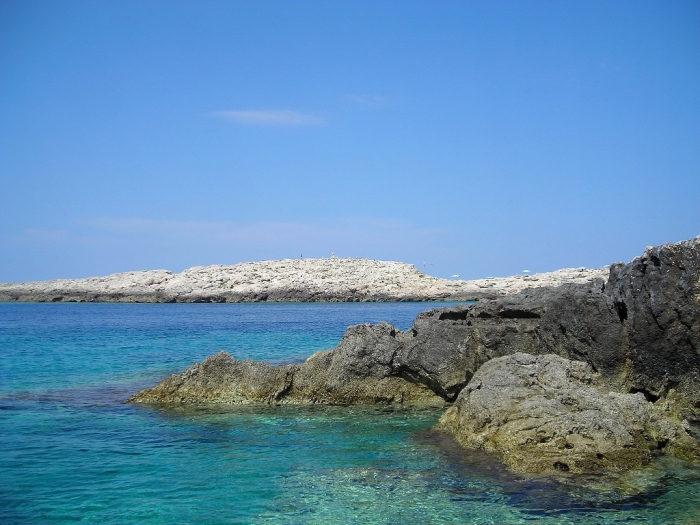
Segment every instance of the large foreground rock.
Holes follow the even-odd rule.
[[[365,301],[432,301],[473,299],[511,294],[533,287],[589,282],[607,273],[607,269],[564,269],[549,273],[468,281],[435,278],[420,272],[412,265],[398,262],[335,257],[329,258],[267,261],[190,268],[178,274],[165,270],[155,270],[121,273],[108,276],[83,279],[65,279],[37,282],[0,284],[0,301],[49,302],[287,302],[331,301],[340,302]]]
[[[514,355],[493,359],[481,367],[450,409],[443,416],[436,427],[452,433],[462,446],[472,449],[482,449],[497,455],[513,470],[524,472],[549,472],[558,471],[587,472],[625,470],[647,463],[659,450],[693,458],[698,452],[697,444],[691,437],[687,422],[677,421],[660,406],[655,406],[640,393],[626,394],[606,391],[599,382],[600,376],[587,364],[553,355],[536,356],[518,353]]]

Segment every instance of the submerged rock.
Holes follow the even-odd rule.
[[[452,433],[459,443],[468,449],[481,449],[496,454],[513,470],[523,472],[554,472],[558,471],[585,472],[628,470],[648,462],[654,453],[662,449],[684,455],[693,456],[699,449],[691,437],[687,422],[680,422],[646,400],[642,393],[630,394],[607,392],[589,365],[552,355],[534,356],[522,353],[512,355],[491,360],[480,368],[466,388],[462,390],[456,402],[442,417],[436,428]]]

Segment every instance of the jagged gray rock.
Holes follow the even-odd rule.
[[[619,263],[612,266],[606,292],[612,301],[624,332],[622,348],[627,350],[630,363],[628,382],[630,388],[644,392],[647,397],[652,400],[670,396],[690,410],[700,408],[700,236],[692,240],[680,243],[647,248],[643,255],[626,265]]]
[[[478,370],[469,384],[460,394],[456,402],[442,417],[436,428],[452,433],[465,448],[486,450],[499,456],[514,471],[545,473],[560,471],[580,473],[619,471],[639,466],[651,460],[653,454],[663,449],[672,450],[677,455],[692,456],[698,453],[697,443],[692,439],[687,422],[680,422],[647,400],[641,393],[627,394],[606,391],[599,383],[599,377],[589,365],[550,354],[536,357],[529,354],[518,353],[508,356],[492,359]]]
[[[608,281],[597,280],[587,284],[570,284],[555,288],[534,289],[499,299],[480,301],[474,305],[429,312],[435,323],[446,322],[454,325],[448,329],[465,349],[467,380],[483,364],[494,358],[521,352],[537,355],[552,354],[588,363],[612,389],[621,392],[642,392],[650,401],[669,400],[682,417],[699,418],[700,412],[700,236],[692,240],[650,248],[630,263],[612,265]]]

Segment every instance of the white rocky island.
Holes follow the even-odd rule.
[[[585,283],[607,277],[608,268],[594,269],[565,269],[547,273],[467,281],[435,278],[420,272],[415,266],[406,263],[352,258],[307,258],[194,267],[179,273],[162,270],[137,271],[84,279],[64,279],[34,282],[0,284],[0,301],[47,302],[275,302],[432,301],[467,300],[513,294],[529,288],[556,286],[567,283]]]

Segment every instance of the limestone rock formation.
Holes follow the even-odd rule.
[[[409,264],[396,262],[348,258],[322,258],[316,259],[281,260],[245,263],[229,266],[219,265],[203,267],[194,267],[177,274],[164,270],[119,273],[110,276],[85,279],[68,279],[37,282],[0,284],[0,301],[49,302],[304,302],[315,301],[342,302],[363,301],[435,301],[472,299],[512,294],[531,287],[560,285],[564,283],[587,282],[607,274],[607,268],[592,270],[582,268],[561,270],[543,274],[471,281],[441,279],[425,275]]]
[[[337,348],[315,354],[302,364],[277,367],[234,359],[223,352],[130,398],[135,402],[239,402],[348,404],[357,403],[436,403],[452,401],[467,386],[441,424],[464,444],[498,452],[514,469],[544,471],[557,465],[576,471],[622,468],[649,459],[654,449],[697,458],[697,448],[681,423],[682,419],[700,420],[700,236],[688,241],[649,249],[628,264],[612,265],[607,279],[595,278],[582,283],[527,289],[519,293],[483,299],[474,304],[433,310],[420,314],[406,333],[386,324],[350,326]],[[551,419],[552,425],[529,425],[528,421]]]
[[[590,366],[580,361],[573,361],[550,354],[536,357],[528,354],[518,353],[490,360],[478,370],[469,384],[460,394],[455,404],[443,415],[437,427],[453,434],[461,445],[471,449],[482,449],[497,455],[513,470],[524,472],[550,472],[557,471],[586,472],[625,470],[647,463],[654,453],[662,449],[681,455],[694,456],[699,450],[696,442],[691,438],[687,422],[680,422],[647,400],[641,393],[631,394],[607,392]]]
[[[226,352],[222,351],[206,359],[201,363],[196,363],[180,374],[173,375],[159,383],[155,388],[145,390],[128,399],[133,402],[170,403],[228,403],[232,404],[257,402],[268,403],[275,402],[288,390],[291,378],[297,367],[291,365],[279,367],[273,367],[263,362],[257,362],[250,360],[236,360]]]
[[[395,354],[401,343],[397,338],[397,331],[387,323],[358,325],[348,328],[342,340],[334,350],[318,352],[307,359],[303,364],[274,367],[262,362],[237,360],[224,351],[206,359],[203,363],[194,365],[182,373],[171,376],[152,388],[140,392],[130,398],[130,402],[189,403],[213,402],[218,403],[249,403],[253,402],[291,404],[361,404],[384,403],[443,404],[443,399],[427,386],[402,375],[395,362]]]
[[[692,240],[650,248],[630,263],[612,265],[608,281],[598,280],[585,284],[537,289],[498,299],[480,301],[474,305],[429,312],[435,323],[452,322],[449,332],[466,334],[458,338],[468,358],[467,379],[490,359],[520,352],[536,355],[553,354],[588,363],[613,390],[621,392],[641,392],[650,400],[670,401],[681,417],[700,418],[700,236]]]
[[[298,371],[292,370],[297,386],[308,379],[316,367],[327,385],[377,378],[397,377],[410,383],[423,385],[447,401],[452,401],[480,367],[491,359],[520,352],[536,355],[553,354],[587,363],[611,389],[622,392],[642,392],[650,401],[671,396],[675,406],[683,406],[685,416],[693,416],[700,405],[700,381],[700,302],[698,290],[700,241],[700,236],[690,241],[649,249],[627,265],[613,265],[608,282],[598,279],[585,283],[533,289],[495,299],[485,299],[473,304],[433,310],[419,314],[411,328],[404,333],[385,323],[350,327],[336,349],[313,356]],[[304,399],[306,390],[294,388],[285,391],[284,397],[295,395],[297,401]],[[317,392],[308,399],[342,401],[336,394],[325,396]],[[368,394],[345,400],[370,399]]]
[[[386,323],[349,326],[337,348],[327,351],[317,352],[300,365],[272,367],[266,363],[236,360],[226,352],[221,352],[179,374],[170,377],[151,389],[144,390],[129,400],[137,402],[204,402],[241,403],[245,402],[350,404],[358,403],[441,403],[454,400],[466,382],[465,371],[470,366],[462,340],[466,335],[466,326],[433,322],[432,311],[418,317],[410,330],[403,332]]]

